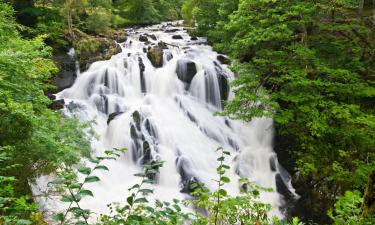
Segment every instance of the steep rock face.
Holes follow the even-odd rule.
[[[179,79],[184,82],[188,84],[190,84],[197,72],[196,64],[192,61],[188,59],[180,59],[179,61],[178,59],[177,65],[176,72]]]
[[[102,60],[109,60],[112,56],[121,52],[121,47],[113,40],[106,38],[94,38],[90,37],[79,40],[76,45],[77,57],[79,61],[81,70],[86,70],[94,62]]]
[[[155,68],[159,68],[163,66],[163,52],[162,48],[158,46],[155,46],[151,48],[150,49],[147,53],[147,57],[148,57],[152,64]]]
[[[57,90],[54,90],[48,91],[47,95],[48,97],[51,93],[55,93],[64,89],[68,88],[72,86],[77,76],[76,71],[77,71],[76,64],[76,58],[70,55],[64,50],[65,51],[60,51],[54,54],[53,59],[57,66],[59,70],[55,75],[52,80],[52,84],[57,87]]]
[[[117,31],[111,31],[104,35],[93,36],[85,33],[77,29],[74,29],[75,39],[73,40],[67,35],[67,39],[71,42],[74,47],[76,51],[77,60],[79,61],[81,71],[82,70],[86,70],[93,62],[103,60],[107,60],[111,58],[111,56],[117,54],[121,52],[121,48],[116,42],[120,43],[126,41],[127,37],[125,31],[121,30]]]

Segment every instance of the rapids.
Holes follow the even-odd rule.
[[[215,112],[222,110],[222,101],[233,98],[233,94],[229,87],[229,82],[235,78],[226,65],[221,63],[223,56],[213,51],[204,38],[191,38],[183,27],[176,26],[170,23],[163,23],[158,25],[143,28],[127,30],[129,37],[125,43],[120,43],[123,52],[114,56],[110,60],[95,62],[87,71],[80,73],[73,86],[57,94],[57,99],[64,99],[66,104],[63,112],[65,116],[76,116],[83,121],[95,121],[93,128],[99,138],[92,138],[91,143],[94,155],[101,155],[104,150],[114,148],[128,148],[127,152],[116,161],[108,161],[105,165],[109,167],[109,171],[96,172],[102,181],[87,186],[96,196],[85,198],[80,207],[88,208],[97,213],[108,213],[107,204],[114,202],[125,202],[128,188],[135,184],[138,180],[133,174],[141,171],[142,165],[156,159],[165,161],[156,180],[155,191],[155,198],[169,201],[175,198],[183,199],[188,197],[188,186],[193,181],[203,182],[211,189],[215,189],[216,167],[218,154],[215,150],[220,146],[232,153],[226,163],[232,166],[228,174],[233,182],[226,187],[231,194],[238,194],[239,190],[238,178],[243,175],[260,186],[271,188],[278,191],[260,194],[262,201],[272,204],[273,208],[272,214],[282,217],[282,208],[288,195],[295,196],[288,173],[278,164],[276,155],[272,148],[273,132],[272,119],[255,118],[250,124],[215,115]],[[66,207],[55,200],[39,199],[46,210],[57,211]],[[41,189],[45,189],[50,176],[39,177],[34,193]],[[156,60],[150,61],[153,55]]]

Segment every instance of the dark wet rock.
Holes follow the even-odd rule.
[[[140,111],[134,111],[132,115],[134,121],[136,125],[136,128],[139,130],[141,130],[141,116],[139,112]]]
[[[168,47],[166,43],[162,41],[160,41],[159,43],[158,41],[158,46],[162,49],[168,49]]]
[[[147,36],[149,37],[153,40],[157,40],[156,36],[153,34]]]
[[[179,79],[184,82],[188,84],[190,84],[192,80],[196,74],[197,73],[197,69],[196,64],[192,61],[188,59],[180,59],[179,61],[178,59],[177,65],[176,72]]]
[[[232,129],[230,122],[226,117],[225,122],[225,124],[230,128]]]
[[[198,39],[199,38],[192,36],[194,37],[191,37],[192,42],[193,41],[197,41]]]
[[[64,99],[59,99],[61,100],[54,100],[49,106],[50,109],[55,110],[59,110],[64,108],[65,103]]]
[[[155,68],[159,68],[163,66],[163,50],[159,46],[155,46],[151,48],[147,54],[147,56],[151,62],[152,64]]]
[[[143,148],[142,164],[147,164],[151,162],[152,158],[151,154],[151,150],[149,142],[145,141],[144,140],[143,145],[142,150]]]
[[[172,58],[173,60],[173,54],[170,52],[165,52],[164,55],[165,53],[167,62],[171,60]]]
[[[182,183],[182,187],[181,192],[184,193],[190,194],[194,192],[195,190],[201,186],[200,182],[199,181],[196,177],[191,177],[191,178],[187,180],[183,180]]]
[[[228,80],[228,77],[225,71],[218,63],[214,62],[215,66],[215,68],[218,78],[220,92],[221,100],[224,101],[228,100],[230,88]]]
[[[269,160],[270,164],[270,169],[274,172],[276,172],[277,164],[277,160],[276,156],[271,156]]]
[[[138,136],[136,128],[134,125],[131,125],[130,130],[131,137],[133,140],[138,138]]]
[[[155,127],[150,121],[149,119],[146,119],[145,123],[145,127],[147,131],[150,135],[152,137],[157,138],[157,131]]]
[[[143,48],[143,52],[146,53],[147,53],[147,48]]]
[[[182,39],[184,38],[180,35],[174,35],[173,34],[172,39]]]
[[[188,111],[187,110],[186,114],[190,121],[191,121],[196,124],[198,123],[197,120],[193,114],[192,114]]]
[[[71,112],[78,111],[76,110],[83,109],[84,107],[84,106],[76,102],[72,101],[73,102],[68,102],[70,103],[66,104],[66,108]]]
[[[218,56],[217,54],[217,60],[222,64],[230,64],[231,62],[229,58],[227,56],[219,54]]]
[[[108,97],[105,95],[100,95],[99,97],[95,99],[95,103],[98,110],[103,113],[107,114],[108,112]]]
[[[45,91],[44,92],[44,93],[49,99],[53,101],[54,100],[56,100],[56,96],[52,93],[51,92],[53,91],[47,91],[49,90]]]
[[[198,186],[200,182],[199,181],[195,176],[191,174],[189,170],[190,166],[189,163],[184,157],[180,156],[176,159],[176,164],[178,173],[180,174],[181,180],[181,187],[182,185],[181,192],[183,193],[187,193],[189,194],[193,192]]]
[[[148,42],[148,40],[147,36],[143,35],[140,35],[139,40],[139,41],[144,42]]]
[[[281,194],[288,199],[293,199],[294,197],[293,193],[290,192],[288,188],[285,184],[280,174],[277,174],[275,178],[276,180],[276,188],[277,192]]]
[[[58,88],[55,90],[47,91],[50,92],[46,95],[50,97],[49,94],[55,93],[63,90],[72,86],[77,76],[77,71],[76,58],[72,56],[68,55],[68,53],[64,51],[63,52],[59,52],[55,54],[54,53],[53,59],[57,66],[59,70],[54,76],[52,80],[52,84]],[[50,99],[53,100],[55,99]]]
[[[174,33],[180,31],[180,29],[176,28],[173,28],[165,30],[166,33]]]
[[[231,147],[236,150],[239,150],[239,147],[235,140],[234,140],[230,138],[228,138],[228,142]]]
[[[224,101],[228,100],[230,87],[229,86],[228,81],[226,76],[222,74],[220,74],[219,77],[218,82],[219,80],[219,85],[221,100]]]
[[[124,113],[122,112],[115,112],[110,114],[109,115],[107,121],[107,125],[109,125],[111,121],[117,117],[118,116]]]
[[[140,70],[140,75],[141,89],[142,93],[146,93],[146,84],[144,75],[145,67],[144,63],[143,62],[142,58],[138,57],[139,68]]]

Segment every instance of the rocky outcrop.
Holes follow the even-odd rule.
[[[179,61],[178,59],[177,65],[176,72],[179,79],[184,82],[188,84],[190,84],[197,72],[196,64],[192,61],[188,59],[180,59]]]
[[[53,90],[48,90],[46,94],[51,98],[52,94],[60,91],[64,89],[68,88],[72,86],[77,76],[77,69],[76,60],[75,56],[71,55],[69,55],[65,49],[63,51],[59,51],[54,54],[53,59],[59,70],[52,79],[51,82],[53,85],[57,87],[57,89]]]
[[[151,47],[149,51],[147,52],[147,56],[151,62],[152,64],[155,68],[159,68],[163,66],[163,50],[162,48],[158,46],[153,46],[155,47]]]
[[[231,62],[229,58],[227,56],[219,54],[218,56],[217,54],[217,60],[222,64],[230,64]]]
[[[64,108],[65,103],[64,99],[59,99],[61,100],[54,100],[49,106],[50,109],[55,110],[59,110]]]
[[[69,35],[67,35],[67,38],[74,47],[76,51],[76,57],[79,62],[81,70],[86,70],[93,62],[103,60],[109,60],[112,56],[121,52],[121,48],[116,42],[120,43],[126,41],[126,34],[124,30],[115,31],[111,31],[107,33],[96,36],[92,36],[77,29],[74,29],[74,39],[73,41]]]
[[[121,47],[113,40],[106,38],[87,37],[82,39],[76,43],[76,51],[81,70],[86,70],[93,62],[110,59],[112,56],[121,52]]]

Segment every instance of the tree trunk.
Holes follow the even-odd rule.
[[[359,0],[359,8],[358,17],[361,18],[363,17],[364,1],[364,0]]]
[[[75,41],[75,37],[73,29],[72,14],[72,10],[69,4],[67,7],[67,16],[68,30],[71,40],[73,44],[74,47]]]
[[[368,183],[364,194],[362,209],[362,215],[366,217],[375,215],[375,171],[373,171],[369,177]]]

